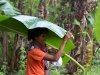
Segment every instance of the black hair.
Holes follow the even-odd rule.
[[[36,37],[37,37],[41,35],[42,33],[47,34],[48,34],[48,29],[47,28],[43,28],[37,27],[39,28],[29,29],[28,32],[28,41],[33,40],[34,42],[35,38]]]

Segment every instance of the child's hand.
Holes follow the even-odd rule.
[[[67,42],[67,39],[68,41],[71,37],[74,38],[74,37],[71,32],[68,31],[66,35],[64,37],[63,41],[66,42]]]

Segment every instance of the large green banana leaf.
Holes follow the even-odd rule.
[[[44,27],[49,29],[49,35],[48,35],[46,43],[51,46],[57,49],[59,49],[60,45],[62,41],[62,39],[66,33],[67,31],[60,27],[55,24],[54,24],[50,22],[36,17],[23,15],[13,16],[15,17],[9,17],[5,15],[0,15],[0,31],[10,31],[21,34],[27,36],[27,33],[28,29],[32,29],[38,27]],[[70,39],[66,44],[64,50],[65,53],[67,53],[71,50],[75,48],[75,46]],[[68,61],[70,59],[68,58],[67,57],[65,61],[64,59],[64,62]]]
[[[97,41],[100,43],[100,19],[99,21],[100,17],[100,2],[97,4],[99,4],[98,7],[96,14],[95,25],[95,33]]]
[[[13,3],[9,0],[0,0],[0,11],[1,11],[5,12],[3,13],[10,16],[12,16],[16,15],[21,14],[18,9],[14,7]]]

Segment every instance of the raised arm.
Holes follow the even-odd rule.
[[[68,32],[67,33],[64,37],[62,42],[58,51],[54,56],[49,54],[46,54],[44,57],[45,60],[54,61],[58,61],[62,53],[66,43],[72,36],[72,33]]]

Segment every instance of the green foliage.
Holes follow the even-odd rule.
[[[96,14],[95,25],[95,35],[98,42],[100,43],[100,19],[99,21],[100,15],[100,2],[97,4],[99,4],[98,7]]]
[[[38,27],[45,27],[49,29],[49,34],[48,34],[46,43],[51,46],[57,49],[58,49],[62,41],[62,39],[66,33],[66,32],[67,31],[62,28],[58,26],[57,25],[50,22],[46,21],[45,20],[41,21],[42,20],[35,17],[27,16],[23,15],[17,16],[9,19],[9,18],[9,17],[2,15],[1,14],[2,19],[0,19],[0,24],[2,24],[0,29],[3,30],[1,29],[8,28],[6,29],[5,30],[8,31],[6,30],[9,29],[11,31],[24,34],[24,35],[28,35],[27,34],[28,29],[30,29]],[[68,53],[68,52],[74,48],[75,48],[75,45],[71,42],[73,41],[68,41],[65,47],[64,52]],[[8,19],[10,20],[8,21],[6,21],[7,18]],[[11,26],[15,24],[18,24],[14,26]],[[9,25],[6,25],[7,24]],[[21,29],[22,28],[24,29]]]
[[[89,72],[82,74],[85,75],[100,75],[100,66],[93,66]]]
[[[82,31],[77,34],[82,34],[85,38],[86,36],[86,34],[91,42],[93,37],[91,38],[87,31],[82,29],[82,28],[79,21],[75,19],[73,23],[74,25],[78,25],[80,27],[80,31]]]
[[[4,31],[6,30],[6,31],[9,31],[10,28],[9,28],[9,25],[10,25],[10,27],[14,27],[12,28],[11,31],[16,32],[17,31],[17,33],[20,33],[20,30],[24,31],[26,34],[27,30],[25,30],[26,28],[22,26],[22,27],[19,27],[20,25],[19,23],[16,23],[20,21],[14,22],[15,19],[13,20],[13,19],[11,19],[11,22],[8,21],[7,19],[9,19],[10,17],[4,16],[3,18],[1,18],[2,22],[3,20],[7,20],[7,22],[3,22],[0,26],[1,26],[1,30],[4,30]],[[4,12],[7,15],[9,14],[10,16],[17,15],[17,14],[21,14],[19,12],[15,12],[15,10],[18,10],[14,8],[12,3],[9,4],[9,1],[6,0],[7,2],[5,3],[6,2],[2,3],[2,7],[1,7],[2,9],[1,10],[4,11]],[[71,49],[70,48],[74,48],[75,46],[73,44],[71,45],[70,43],[69,46],[66,46],[66,48],[65,48],[66,52],[69,52]],[[67,10],[64,10],[64,11],[68,11],[66,12],[66,15],[68,15],[71,10],[70,6]],[[55,15],[55,21],[59,16],[62,12],[58,12],[58,14],[56,14],[56,15],[54,14],[53,15]],[[25,65],[24,62],[21,61],[19,62],[21,64],[21,67],[24,67]],[[7,12],[3,10],[9,10],[7,8],[4,7],[8,7],[9,8],[11,7],[11,10],[9,12]],[[28,22],[24,22],[25,25],[27,23],[27,24],[31,24],[31,22],[33,22],[33,20],[30,20],[31,22],[28,21]],[[20,75],[20,74],[23,74],[22,68],[21,70],[20,69],[18,73]],[[21,60],[23,60],[24,56],[21,56]],[[36,3],[36,8],[38,5],[37,4],[39,4],[39,0],[38,3]],[[31,9],[31,6],[29,6],[29,10]],[[64,9],[64,7],[61,8],[62,11]],[[17,26],[11,26],[17,24]],[[26,0],[26,2],[29,1],[29,0]],[[58,49],[59,45],[58,46],[56,46]],[[17,28],[17,29],[13,29],[13,28]],[[19,28],[23,28],[23,30]],[[2,0],[2,1],[5,1],[5,0]],[[30,0],[30,3],[31,3],[31,0]],[[55,12],[55,9],[54,9],[54,12]],[[2,24],[4,24],[2,27]],[[49,43],[51,40],[49,40]],[[28,26],[26,25],[26,27]],[[8,27],[6,27],[7,25]],[[53,28],[51,30],[53,30]],[[61,42],[62,39],[60,41]],[[51,44],[51,45],[54,46]],[[72,46],[72,47],[69,47]],[[8,3],[6,4],[6,3]],[[4,19],[2,20],[2,19]],[[59,36],[59,35],[57,37]],[[55,45],[57,45],[55,44]],[[66,49],[66,48],[68,48]],[[67,50],[69,50],[67,51]],[[36,1],[36,0],[35,1]],[[35,3],[34,3],[35,4]],[[60,8],[60,7],[59,7]],[[37,12],[36,12],[37,13]],[[67,12],[68,12],[68,13]],[[0,16],[1,17],[1,16]],[[54,18],[54,17],[53,18]],[[7,23],[8,22],[8,23]],[[22,23],[21,23],[22,24]],[[5,25],[5,26],[4,25]],[[19,25],[19,26],[18,25]],[[56,31],[55,31],[56,32]],[[23,33],[23,32],[22,32]],[[59,33],[59,32],[58,32]],[[54,34],[55,35],[55,34]],[[64,34],[65,35],[65,34]],[[53,35],[52,35],[53,36]],[[56,38],[57,39],[57,38]],[[58,38],[59,39],[59,38]],[[52,39],[53,40],[53,39]],[[52,42],[51,42],[52,43]],[[58,43],[58,42],[57,43]],[[60,43],[59,43],[60,44]],[[67,43],[68,44],[68,43]],[[50,44],[49,44],[50,45]]]
[[[21,14],[17,8],[15,8],[12,2],[8,0],[0,0],[0,10],[3,11],[5,15],[7,15],[12,16]]]
[[[75,19],[73,23],[74,24],[80,26],[80,22],[79,21]]]
[[[88,22],[89,20],[89,25],[88,23],[87,27],[94,27],[95,14],[95,11],[91,11],[90,14],[90,16],[87,16]]]
[[[50,16],[49,17],[48,20],[54,23],[56,22],[56,21],[60,16],[59,15],[63,12],[61,11],[57,12],[57,10],[62,10],[60,9],[64,7],[62,5],[61,7],[55,6],[53,7],[51,6],[48,7],[49,13],[52,13],[48,15]],[[51,8],[52,8],[52,9],[51,10]]]
[[[68,7],[64,6],[64,5],[66,1],[62,0],[61,4],[55,5],[54,7],[52,6],[48,6],[49,14],[50,12],[48,20],[54,23],[57,23],[57,20],[62,16],[59,16],[64,14],[66,16],[69,14],[71,14],[71,10],[72,8],[71,3]],[[52,8],[52,9],[51,10],[51,8]],[[57,11],[58,11],[58,12],[57,13]]]
[[[21,54],[19,64],[20,64],[19,68],[20,68],[18,72],[18,75],[25,75],[26,71],[25,73],[26,69],[26,52],[24,47],[21,47],[20,50],[21,50]]]
[[[99,61],[100,57],[100,48],[96,49],[95,57],[94,55],[93,57],[93,61],[92,59],[91,67],[89,68],[92,68],[88,71],[83,73],[82,70],[78,69],[77,73],[74,75],[100,75],[100,59]]]
[[[87,72],[82,75],[100,75],[100,59],[99,61],[100,57],[100,48],[96,50],[96,53],[94,57],[93,58],[93,59],[90,71]]]
[[[41,0],[24,0],[25,5],[27,6],[25,12],[26,10],[26,14],[32,13],[34,16],[37,16],[38,12],[38,8],[40,1]],[[31,11],[31,12],[30,13],[30,11]]]
[[[87,72],[84,73],[83,74],[81,70],[78,70],[78,73],[74,74],[77,75],[100,75],[100,65],[96,66],[93,66],[92,64],[91,70]]]
[[[26,18],[23,16],[22,15],[13,17],[12,18],[4,15],[1,15],[0,17],[2,17],[0,20],[0,22],[1,26],[0,24],[1,28],[0,27],[1,31],[11,31],[26,35],[27,35],[28,28],[31,29],[37,27],[45,27],[51,30],[49,34],[50,35],[47,40],[47,44],[48,44],[56,48],[59,48],[60,44],[62,40],[61,38],[63,38],[66,33],[67,32],[63,29],[54,24],[44,20],[43,22],[42,20],[42,23],[40,20],[41,19],[37,19],[36,21],[36,18],[32,17],[26,16],[28,18]],[[64,52],[67,52],[72,49],[75,48],[75,47],[72,42],[68,41],[70,42],[67,42],[67,46],[65,48],[66,51]],[[54,40],[53,38],[52,40],[52,35],[54,39],[55,38],[56,39],[56,43],[58,44],[55,44],[51,43],[55,41]],[[37,20],[39,20],[41,22],[37,24]],[[52,30],[54,33],[50,34],[51,32]],[[35,24],[34,22],[34,20],[36,22]],[[53,34],[56,33],[58,35]],[[18,26],[15,25],[16,23],[17,25]],[[42,24],[42,26],[39,25]],[[16,26],[11,26],[14,25]],[[57,41],[58,38],[58,43]],[[22,28],[24,29],[21,29]],[[58,30],[55,30],[56,29]],[[68,44],[69,43],[71,44]]]
[[[54,71],[53,69],[50,73],[50,75],[60,75],[59,71],[56,69]]]
[[[12,32],[10,31],[17,33],[25,35],[26,32],[27,34],[27,28],[20,22],[19,21],[9,17],[5,15],[0,15],[0,17],[3,17],[1,18],[0,19],[0,31]],[[6,22],[4,22],[5,19]]]
[[[0,69],[0,75],[6,75],[7,71],[6,68],[7,62],[3,62],[3,64]]]
[[[47,40],[47,44],[52,45],[50,46],[54,47],[58,49],[62,40],[61,38],[63,38],[66,33],[67,32],[63,29],[59,27],[56,27],[58,26],[54,24],[46,21],[41,22],[42,26],[41,26],[40,26],[40,22],[37,26],[36,24],[38,20],[39,21],[41,20],[36,18],[35,20],[34,17],[29,17],[25,18],[24,16],[16,16],[12,18],[4,15],[1,15],[0,17],[2,17],[0,20],[0,27],[1,31],[9,31],[16,32],[22,34],[27,35],[27,32],[28,28],[31,29],[36,27],[40,27],[39,26],[41,27],[45,27],[51,30],[51,31],[50,30],[49,36]],[[71,49],[75,48],[74,44],[70,41],[68,41],[64,50],[67,54]],[[11,6],[12,11],[14,11],[13,6],[12,4],[8,2],[8,5],[5,5],[5,7],[9,7],[10,8]],[[61,10],[65,9],[64,8],[64,6],[60,7],[61,6],[57,7],[53,7],[55,8],[53,11],[55,12],[55,10],[56,9]],[[67,11],[66,14],[67,16],[71,10],[71,7],[70,7],[67,9],[63,11]],[[56,17],[57,20],[58,16],[63,12],[58,12],[56,15],[54,14]],[[30,0],[26,0],[25,2],[31,3],[34,1]],[[37,0],[36,7],[39,6],[37,4],[39,4],[39,0],[38,2]],[[53,43],[55,38],[56,41],[55,43],[57,44],[55,44]],[[58,35],[53,34],[56,33]],[[6,11],[6,8],[2,8],[5,9]],[[54,33],[51,32],[52,30]],[[10,14],[9,12],[8,14]],[[53,39],[52,37],[53,35]],[[22,28],[24,29],[21,29]],[[55,30],[56,29],[58,30]]]
[[[82,34],[85,38],[87,34],[87,32],[86,31],[82,31],[84,32],[80,32],[77,34]]]
[[[95,57],[94,55],[93,58],[92,65],[99,65],[100,63],[100,59],[99,61],[100,57],[100,48],[96,49]]]
[[[64,75],[60,73],[65,73],[66,71],[67,70],[63,67],[65,66],[61,66],[57,67],[52,64],[50,64],[50,75]]]
[[[36,17],[38,13],[38,8],[40,1],[41,0],[34,0],[34,7],[30,9],[33,9],[33,13]]]

